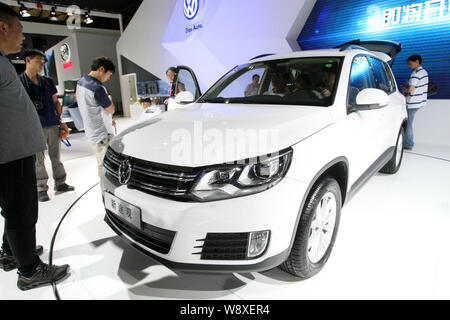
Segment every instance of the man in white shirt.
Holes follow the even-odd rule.
[[[402,86],[403,90],[407,97],[408,119],[408,125],[405,138],[405,149],[410,150],[414,147],[414,139],[413,124],[415,116],[418,110],[427,104],[429,78],[426,70],[421,66],[422,62],[422,57],[419,55],[413,55],[407,59],[408,67],[413,71],[409,79],[408,86]]]

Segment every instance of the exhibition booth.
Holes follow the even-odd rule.
[[[100,179],[91,146],[82,131],[68,137],[72,146],[62,146],[62,160],[75,191],[59,195],[49,192],[51,202],[40,204],[36,239],[46,247],[43,260],[51,256],[57,264],[70,264],[72,276],[54,287],[44,287],[24,293],[17,290],[15,274],[0,272],[0,299],[76,299],[163,300],[167,299],[236,300],[373,299],[450,299],[448,231],[450,224],[450,125],[450,76],[447,69],[450,44],[446,32],[450,26],[450,0],[377,0],[355,1],[333,0],[176,0],[156,1],[144,0],[123,32],[84,32],[78,29],[47,50],[47,74],[55,78],[66,108],[74,104],[75,82],[89,72],[93,58],[107,55],[115,62],[117,72],[105,85],[116,107],[117,136],[108,146]],[[434,90],[429,90],[427,105],[418,112],[414,123],[415,145],[411,151],[403,148],[408,119],[402,88],[411,76],[406,59],[420,53]],[[235,132],[250,133],[250,138],[227,140]],[[173,85],[168,77],[169,67],[176,68]],[[284,80],[284,91],[278,91],[277,80]],[[253,91],[251,85],[256,76],[259,82]]]
[[[431,97],[427,108],[418,114],[416,120],[417,141],[426,145],[450,147],[448,137],[450,132],[445,120],[450,116],[447,106],[450,92],[448,77],[445,66],[450,46],[445,34],[449,24],[449,5],[447,1],[410,1],[406,3],[399,1],[318,1],[288,0],[282,5],[275,2],[256,3],[252,1],[237,4],[233,1],[202,1],[194,18],[188,19],[184,16],[183,1],[169,1],[162,3],[144,2],[117,44],[118,56],[122,56],[143,68],[160,79],[166,80],[165,72],[169,66],[186,65],[195,71],[203,93],[223,75],[237,65],[262,54],[284,53],[302,50],[331,48],[351,40],[388,40],[402,43],[402,50],[393,63],[393,71],[399,85],[404,84],[410,75],[406,60],[411,54],[420,53],[430,76],[430,80],[438,86],[437,94]],[[152,31],[146,34],[146,42],[140,39],[142,30]],[[127,102],[124,98],[124,113],[127,114]]]

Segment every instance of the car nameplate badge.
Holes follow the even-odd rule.
[[[118,172],[119,183],[123,185],[127,185],[131,179],[132,171],[132,165],[130,161],[128,160],[124,160],[119,167]]]

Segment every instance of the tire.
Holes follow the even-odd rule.
[[[320,272],[328,260],[330,255],[336,238],[339,225],[342,202],[341,190],[339,185],[335,179],[328,177],[320,181],[313,187],[312,191],[308,197],[302,212],[293,247],[287,260],[279,267],[283,270],[301,279],[308,279]],[[326,211],[335,205],[334,218],[323,226],[324,219],[318,219],[318,213]],[[327,247],[324,246],[320,251],[310,249],[319,247],[313,243],[317,243],[317,236],[320,239],[328,237],[329,243]],[[322,220],[322,229],[316,224]],[[317,210],[321,208],[326,208],[326,210]],[[329,230],[325,233],[325,228]],[[331,207],[326,205],[328,203]]]
[[[403,126],[400,130],[397,140],[397,145],[396,143],[395,151],[393,156],[389,161],[380,171],[381,173],[390,174],[394,174],[398,172],[401,166],[403,158],[404,152],[404,144],[405,132]]]

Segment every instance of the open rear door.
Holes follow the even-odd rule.
[[[379,40],[367,41],[363,41],[359,40],[354,40],[335,47],[340,49],[344,50],[354,47],[352,48],[360,47],[371,51],[375,54],[381,59],[386,62],[392,61],[391,66],[394,60],[394,59],[402,49],[402,45],[399,43],[391,41]]]
[[[179,108],[182,108],[191,102],[184,103],[179,101],[177,102],[176,98],[178,94],[183,93],[189,92],[192,94],[193,100],[192,102],[197,100],[202,94],[195,74],[192,69],[186,66],[178,66],[176,72],[173,84],[171,90],[171,98],[169,98],[168,111]]]

